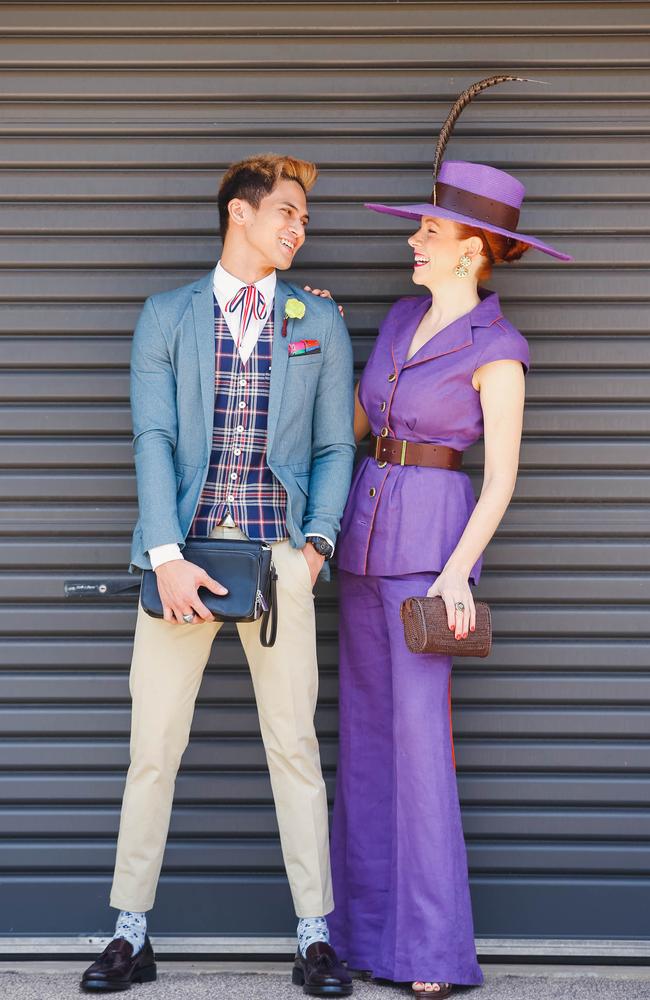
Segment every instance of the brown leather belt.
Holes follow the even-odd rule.
[[[422,466],[457,471],[461,469],[463,452],[455,450],[446,446],[423,443],[408,442],[389,437],[370,436],[370,454],[378,463],[381,468],[389,463],[405,466]]]

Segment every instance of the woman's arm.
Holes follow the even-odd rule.
[[[366,413],[359,399],[359,382],[355,389],[354,427],[354,433],[355,439],[358,443],[370,433],[370,423]]]
[[[516,483],[522,427],[525,391],[523,370],[520,362],[513,360],[500,360],[483,365],[475,374],[474,385],[478,384],[484,421],[485,457],[483,485],[476,506],[456,547],[429,592],[429,596],[441,595],[445,601],[450,629],[454,627],[457,639],[475,628],[475,607],[468,580],[471,569],[492,538],[508,506]],[[460,601],[466,606],[463,614],[456,614],[454,604]]]

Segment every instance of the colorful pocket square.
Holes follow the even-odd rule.
[[[295,357],[304,355],[321,353],[320,342],[317,340],[301,340],[295,342],[289,343],[288,348],[289,357]]]

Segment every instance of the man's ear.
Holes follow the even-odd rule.
[[[228,204],[228,211],[230,222],[236,225],[241,226],[245,225],[250,213],[251,207],[247,202],[239,198],[233,198]]]

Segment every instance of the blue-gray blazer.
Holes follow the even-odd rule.
[[[150,567],[149,548],[174,541],[183,547],[207,476],[211,454],[215,393],[213,270],[192,284],[153,296],[146,300],[134,333],[131,362],[131,401],[139,513],[133,536],[130,570]],[[267,460],[270,467],[287,492],[287,531],[295,548],[305,545],[305,532],[321,533],[335,541],[350,484],[355,448],[353,429],[353,368],[351,344],[347,329],[333,301],[313,295],[278,279],[274,307],[274,332],[269,399]],[[286,339],[281,336],[286,301],[291,296],[305,303],[306,313],[301,320],[289,320]],[[317,339],[322,349],[319,354],[288,357],[288,343],[303,339]]]

